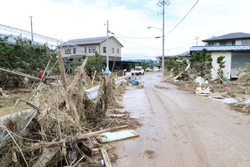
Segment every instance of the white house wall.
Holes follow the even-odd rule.
[[[231,52],[213,52],[211,53],[212,55],[213,60],[212,65],[213,65],[212,74],[212,78],[213,80],[217,78],[217,72],[219,68],[219,66],[217,62],[217,58],[221,56],[225,56],[224,60],[225,62],[225,68],[223,70],[224,74],[224,78],[225,77],[228,79],[230,79],[231,63]]]
[[[108,54],[103,52],[103,47],[106,47],[106,41],[105,41],[99,44],[82,45],[74,46],[64,47],[61,49],[61,53],[62,57],[68,57],[72,55],[79,55],[93,56],[96,53],[89,53],[89,47],[96,47],[96,50],[99,54],[104,56]],[[109,46],[108,45],[109,51],[109,56],[117,57],[121,57],[121,46],[113,39],[111,38],[108,40]],[[71,53],[69,54],[65,54],[66,49],[71,49]],[[76,48],[76,53],[74,54],[73,51],[74,48]],[[85,52],[85,46],[87,50],[86,54]],[[114,53],[113,51],[114,48]],[[119,48],[119,53],[118,51]]]
[[[114,56],[114,57],[118,56],[116,57],[121,57],[121,47],[116,41],[111,38],[108,40],[108,50],[109,56]],[[108,54],[103,52],[103,47],[107,47],[106,45],[106,41],[105,41],[101,43],[100,46],[100,55],[105,55]],[[114,52],[112,52],[112,48],[114,48]],[[119,49],[119,52],[117,52],[117,49]]]

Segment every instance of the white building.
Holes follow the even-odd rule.
[[[223,69],[224,73],[224,75],[227,79],[238,78],[238,73],[237,68],[240,67],[244,66],[245,62],[250,62],[250,34],[248,33],[236,32],[238,33],[232,33],[219,36],[203,40],[202,41],[206,43],[206,46],[193,46],[190,48],[190,52],[201,51],[205,49],[210,53],[211,53],[213,60],[212,64],[214,69],[212,69],[212,79],[216,79],[217,78],[217,74],[216,74],[219,67],[218,63],[217,62],[217,58],[220,56],[225,56],[225,68]]]

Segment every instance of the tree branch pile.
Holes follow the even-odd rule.
[[[107,110],[110,106],[114,107],[119,105],[116,100],[114,94],[116,88],[113,75],[109,75],[103,78],[101,82],[98,94],[98,100],[88,100],[86,89],[82,81],[82,77],[85,76],[84,67],[87,61],[84,61],[82,65],[76,68],[76,74],[73,80],[70,84],[66,83],[41,84],[35,91],[30,103],[34,105],[37,110],[35,110],[25,115],[17,115],[5,120],[0,126],[0,149],[0,166],[3,167],[11,166],[15,167],[28,166],[38,167],[47,166],[53,167],[62,166],[98,166],[100,165],[89,158],[93,155],[92,149],[100,146],[96,139],[100,134],[99,132],[93,133],[93,130],[99,130],[103,129],[101,121],[104,121],[107,125],[107,120],[111,121],[105,128],[109,128],[105,131],[110,131],[110,124],[115,126],[110,119],[106,117]],[[124,121],[118,125],[125,125],[127,121]]]

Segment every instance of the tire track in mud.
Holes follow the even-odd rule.
[[[244,166],[249,165],[250,155],[250,139],[249,135],[245,135],[250,131],[250,127],[243,123],[241,123],[241,119],[238,119],[239,113],[235,113],[234,111],[227,110],[223,103],[218,105],[219,102],[211,100],[212,103],[207,102],[211,99],[200,99],[203,97],[198,97],[197,101],[186,100],[187,96],[182,92],[184,96],[177,96],[177,100],[176,98],[171,99],[171,101],[184,101],[182,108],[185,109],[189,109],[193,110],[189,107],[190,101],[195,106],[204,105],[205,109],[196,113],[204,115],[201,121],[208,119],[207,125],[204,132],[203,128],[203,132],[207,133],[215,136],[211,139],[212,147],[213,151],[216,151],[217,157],[209,157],[213,162],[213,166],[228,166],[230,163],[230,166]],[[168,92],[171,93],[175,93],[180,90],[176,91],[174,87],[173,89],[170,88]],[[225,146],[228,151],[228,152],[223,149]],[[240,161],[240,159],[244,159],[248,161]],[[210,151],[210,155],[215,153]],[[218,150],[219,147],[224,150]],[[168,98],[171,96],[164,95]],[[235,151],[229,151],[233,149]],[[228,145],[231,147],[226,147]]]
[[[163,149],[169,148],[167,149],[169,150],[165,150],[167,160],[166,163],[168,163],[163,165],[174,167],[174,166],[179,167],[180,167],[184,166],[183,162],[181,158],[176,157],[176,155],[180,156],[181,155],[181,151],[177,140],[176,139],[175,133],[173,131],[173,125],[171,121],[169,121],[169,125],[168,125],[171,132],[170,134],[172,143],[169,147],[168,144],[163,143]],[[145,91],[151,104],[150,104],[152,109],[155,110],[154,113],[159,121],[161,121],[162,117],[161,113],[158,112],[161,111],[162,111],[166,108],[160,108],[165,105],[156,106],[155,103],[156,105],[159,101],[158,98],[154,98],[157,97],[157,96],[151,86],[145,88]],[[166,124],[162,123],[161,122],[161,126],[163,126]],[[172,119],[169,117],[167,117],[167,120]],[[162,133],[166,133],[168,132],[164,132]]]
[[[211,166],[208,159],[205,151],[200,140],[200,139],[197,134],[192,123],[189,119],[183,111],[182,113],[183,108],[179,107],[181,105],[179,105],[171,99],[167,97],[168,103],[167,102],[168,106],[165,108],[170,112],[166,112],[173,117],[174,121],[176,121],[177,124],[181,124],[183,125],[179,125],[180,130],[182,131],[186,138],[187,138],[194,149],[196,153],[195,155],[196,155],[198,162],[197,166]],[[163,96],[159,96],[159,98],[161,101],[165,100],[164,97],[166,97],[165,95]],[[171,113],[170,108],[174,110]],[[157,91],[159,92],[160,91],[156,89],[156,91]]]
[[[177,103],[172,100],[168,97],[164,96],[163,92],[156,88],[151,84],[147,84],[146,89],[145,89],[151,99],[155,98],[162,103],[161,104],[164,108],[163,112],[157,114],[161,114],[166,117],[167,117],[171,132],[172,136],[172,140],[174,147],[174,151],[176,156],[173,164],[171,165],[178,166],[210,166],[206,153],[198,136],[190,120],[189,120],[184,112],[182,112],[183,108],[179,107]]]

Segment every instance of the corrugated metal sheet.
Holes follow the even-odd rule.
[[[250,45],[233,45],[229,46],[194,46],[190,47],[190,51],[203,51],[201,50],[205,49],[209,51],[250,51]]]

